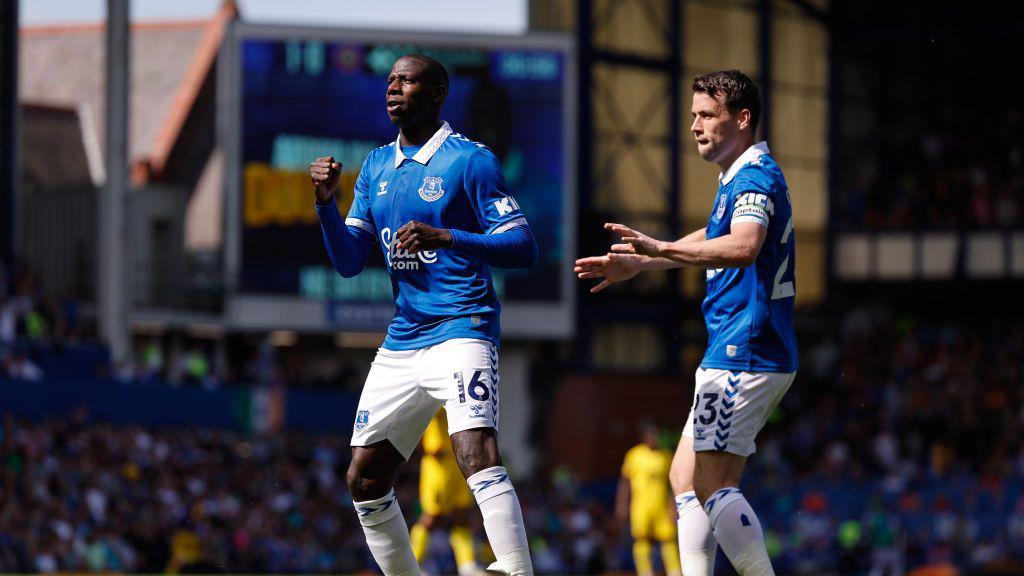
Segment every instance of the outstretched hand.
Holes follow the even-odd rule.
[[[611,249],[612,253],[621,254],[636,254],[651,257],[660,257],[668,244],[668,242],[658,240],[645,235],[622,224],[614,223],[606,223],[604,226],[605,229],[621,236],[622,243],[612,245]]]
[[[641,270],[642,257],[634,254],[625,254],[611,253],[606,255],[581,258],[575,261],[574,271],[580,280],[601,279],[600,283],[591,288],[590,292],[594,293],[602,291],[610,285],[628,280],[636,276]]]

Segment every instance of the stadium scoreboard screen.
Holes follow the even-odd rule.
[[[393,313],[391,285],[379,247],[375,247],[364,271],[356,278],[342,279],[330,265],[315,212],[307,165],[316,157],[332,155],[342,163],[339,205],[343,216],[351,205],[355,178],[369,151],[394,142],[398,133],[385,112],[386,79],[395,60],[405,53],[423,53],[442,62],[451,75],[450,92],[441,114],[457,132],[488,146],[501,161],[511,193],[526,213],[541,250],[538,262],[531,270],[491,270],[503,309],[503,334],[524,337],[566,337],[573,327],[571,260],[575,232],[571,110],[574,105],[570,44],[562,38],[525,38],[402,35],[242,24],[236,25],[220,72],[231,96],[221,106],[227,121],[228,183],[226,251],[229,323],[238,327],[326,330],[383,330]]]

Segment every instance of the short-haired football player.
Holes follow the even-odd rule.
[[[485,530],[496,560],[487,570],[520,576],[534,573],[519,502],[497,448],[499,307],[489,267],[528,268],[537,260],[538,247],[523,212],[508,191],[498,159],[488,148],[457,133],[439,116],[450,86],[447,72],[437,60],[413,53],[397,59],[388,76],[385,96],[386,112],[399,131],[395,142],[370,151],[359,172],[348,217],[341,219],[335,200],[341,166],[331,157],[320,157],[309,165],[324,241],[335,269],[346,278],[362,271],[372,245],[379,240],[391,279],[396,309],[385,340],[371,367],[360,398],[352,437],[353,455],[346,479],[370,550],[385,576],[408,576],[420,573],[392,486],[398,466],[408,459],[438,407],[445,406],[455,456],[481,511]]]
[[[692,131],[700,157],[719,166],[721,170],[707,226],[675,241],[657,240],[619,223],[607,223],[605,228],[622,238],[607,255],[577,259],[575,271],[580,279],[601,279],[592,292],[631,278],[643,271],[691,266],[706,270],[706,294],[702,307],[710,340],[697,373],[693,403],[670,473],[679,515],[678,527],[682,570],[686,576],[713,575],[716,542],[741,576],[773,574],[759,521],[739,487],[746,460],[755,450],[755,438],[794,380],[797,367],[797,347],[792,321],[795,286],[795,258],[792,211],[788,186],[766,143],[754,139],[762,107],[757,85],[742,72],[731,70],[700,75],[693,81]]]

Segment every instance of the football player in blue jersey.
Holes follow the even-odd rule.
[[[335,202],[341,166],[331,157],[319,158],[309,165],[326,249],[335,268],[344,278],[359,274],[375,241],[380,241],[392,283],[396,312],[363,386],[352,437],[353,455],[346,479],[370,550],[385,576],[407,576],[419,573],[406,525],[392,489],[396,470],[411,454],[435,412],[444,405],[455,456],[482,513],[485,531],[497,561],[487,571],[520,576],[533,573],[520,505],[497,450],[499,306],[488,266],[523,268],[532,266],[538,255],[535,239],[521,210],[507,188],[499,161],[489,149],[454,132],[439,116],[449,88],[448,74],[439,62],[421,55],[406,55],[395,62],[386,82],[386,113],[399,130],[395,142],[373,150],[362,164],[354,188],[354,199],[347,217],[343,221]]]
[[[708,576],[714,573],[715,548],[719,544],[741,576],[773,574],[760,523],[738,487],[747,458],[755,451],[755,437],[790,386],[797,370],[797,353],[792,317],[795,289],[792,209],[787,184],[766,143],[754,141],[762,106],[755,82],[739,71],[721,71],[698,76],[693,83],[692,130],[700,157],[722,168],[707,226],[675,241],[657,240],[621,224],[609,223],[604,227],[622,238],[607,255],[578,259],[574,270],[580,279],[600,279],[592,293],[650,270],[689,266],[706,269],[706,295],[702,307],[709,335],[707,351],[697,372],[693,404],[673,461],[670,476],[679,513],[678,528],[683,575]]]

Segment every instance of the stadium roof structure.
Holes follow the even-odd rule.
[[[22,123],[32,129],[22,132],[21,139],[22,177],[24,184],[30,188],[53,188],[86,185],[95,182],[95,166],[89,152],[83,132],[83,118],[76,108],[30,103],[24,103],[21,107]],[[54,159],[58,159],[60,169],[54,170]]]
[[[229,23],[238,17],[237,4],[228,0],[212,18],[207,20],[132,24],[130,49],[131,75],[130,93],[129,152],[133,184],[139,185],[164,179],[178,152],[205,87],[212,81],[217,54]],[[32,105],[36,109],[77,110],[82,119],[82,138],[96,145],[95,154],[101,159],[105,143],[104,125],[105,103],[105,27],[103,23],[23,28],[20,33],[19,98],[22,103]],[[101,161],[96,169],[103,170]]]

